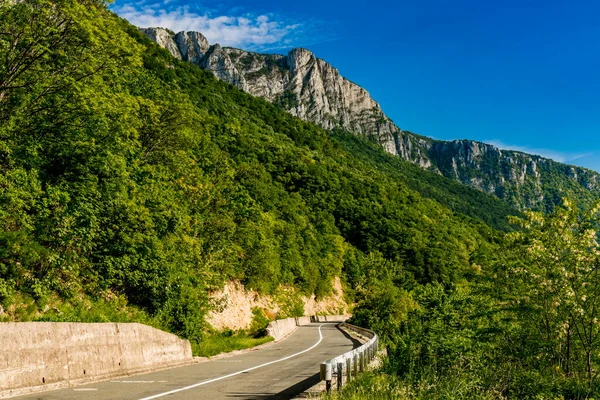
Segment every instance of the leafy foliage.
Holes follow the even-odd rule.
[[[341,132],[331,133],[289,115],[278,107],[245,94],[189,63],[179,62],[140,33],[137,29],[108,11],[102,2],[89,0],[28,0],[0,5],[0,54],[5,62],[0,70],[0,291],[5,320],[53,319],[100,320],[134,315],[185,337],[200,337],[209,330],[203,319],[210,306],[207,293],[233,278],[265,293],[281,293],[280,287],[293,286],[302,293],[323,296],[331,290],[331,277],[346,275],[358,294],[366,273],[379,263],[394,265],[397,271],[419,282],[451,282],[470,269],[472,255],[495,236],[485,222],[488,214],[500,222],[512,211],[500,203],[431,174],[422,175],[434,183],[419,183],[412,169],[384,155],[383,151]],[[287,299],[284,313],[291,316],[303,313],[298,297]],[[94,316],[67,310],[94,303],[104,304]],[[478,212],[478,202],[484,200],[493,206],[494,213]]]
[[[328,294],[332,276],[342,276],[356,305],[355,322],[376,329],[386,342],[391,356],[384,375],[368,375],[369,397],[411,396],[415,398],[589,398],[597,395],[598,300],[597,206],[583,216],[569,202],[549,216],[527,212],[506,223],[506,217],[514,211],[503,202],[393,158],[369,142],[341,131],[329,132],[288,115],[278,107],[244,93],[188,63],[179,62],[142,35],[139,30],[107,11],[103,3],[90,0],[30,0],[0,4],[0,223],[0,318],[4,320],[137,321],[146,322],[196,340],[196,351],[207,353],[258,342],[267,317],[257,311],[251,332],[213,336],[204,318],[210,307],[208,292],[235,278],[248,286],[283,298],[285,316],[303,313],[298,296],[285,293]]]
[[[598,204],[582,213],[567,199],[563,205],[547,216],[534,212],[526,212],[523,218],[512,218],[521,230],[506,234],[503,250],[483,257],[486,267],[475,266],[472,273],[464,275],[466,279],[450,285],[435,283],[415,285],[406,279],[396,280],[394,289],[390,283],[374,282],[355,312],[358,322],[377,329],[388,344],[389,359],[382,373],[375,378],[380,389],[373,397],[392,398],[395,392],[401,398],[465,398],[582,399],[595,398],[600,394],[597,380],[599,335],[598,310],[598,273],[600,250],[598,239]],[[396,302],[391,310],[379,304],[391,304],[388,299],[401,288],[411,288],[403,293],[403,304],[413,304],[408,310]],[[357,381],[340,398],[352,398],[354,392],[366,391],[365,382]],[[381,287],[392,287],[382,296],[379,291]]]

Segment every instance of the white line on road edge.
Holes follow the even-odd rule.
[[[150,400],[166,396],[183,391],[195,388],[204,385],[235,376],[254,370],[273,364],[287,360],[307,352],[313,349],[319,345],[323,338],[321,327],[325,324],[321,324],[318,328],[319,336],[319,340],[315,344],[308,348],[304,350],[277,360],[272,361],[267,363],[252,367],[247,369],[223,376],[209,380],[200,382],[189,386],[154,395],[140,399],[141,400]]]

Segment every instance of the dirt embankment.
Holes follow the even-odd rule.
[[[254,315],[252,310],[261,309],[268,318],[273,319],[280,317],[288,317],[290,307],[304,310],[304,315],[330,314],[334,315],[347,313],[348,305],[344,299],[343,288],[340,279],[336,277],[332,282],[333,292],[328,296],[318,299],[313,295],[309,297],[298,295],[293,288],[280,288],[275,295],[263,295],[251,290],[247,290],[241,283],[236,281],[227,283],[223,289],[211,294],[211,299],[216,309],[208,314],[207,319],[211,326],[217,330],[224,330],[229,329],[236,330],[247,329],[251,326]]]

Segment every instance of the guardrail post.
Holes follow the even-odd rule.
[[[328,363],[321,363],[320,366],[320,374],[321,380],[325,380],[326,382],[326,390],[328,393],[331,389],[332,377],[332,365]]]
[[[327,392],[331,392],[333,376],[335,374],[339,392],[344,384],[351,381],[353,377],[357,376],[359,372],[363,372],[367,370],[371,362],[376,358],[378,350],[378,337],[374,332],[348,324],[342,323],[343,326],[366,339],[370,339],[357,348],[346,353],[338,357],[331,359],[320,364],[320,370],[321,380],[326,381],[326,388]],[[320,322],[327,319],[317,317]],[[344,382],[344,372],[347,376]]]
[[[351,372],[352,370],[351,365],[352,361],[350,357],[346,358],[346,366],[347,382],[350,382],[351,380]]]
[[[360,367],[360,371],[361,373],[364,372],[365,356],[364,351],[359,353],[360,361],[359,365]]]

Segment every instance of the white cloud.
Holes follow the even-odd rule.
[[[562,152],[550,149],[515,145],[507,144],[499,140],[486,140],[485,142],[504,150],[513,150],[536,155],[551,159],[563,163],[571,163],[576,160],[590,156],[593,153],[576,153]]]
[[[164,8],[171,0],[164,0],[160,3],[151,4],[143,2],[135,3],[135,7],[128,3],[121,6],[116,5],[112,7],[113,11],[134,25],[141,27],[163,27],[178,32],[183,30],[201,32],[208,39],[211,44],[218,43],[224,46],[239,47],[250,50],[265,50],[269,48],[288,47],[295,39],[290,37],[301,34],[301,24],[291,21],[285,21],[284,18],[271,15],[258,15],[246,14],[238,16],[232,15],[226,15],[214,16],[191,11],[188,7],[182,6],[171,8]]]

